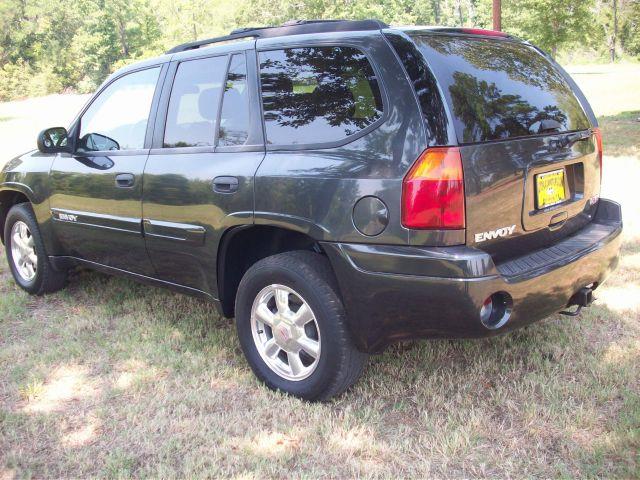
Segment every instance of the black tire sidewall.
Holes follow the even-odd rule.
[[[311,400],[320,395],[332,382],[338,369],[343,347],[338,341],[340,337],[337,330],[337,322],[342,321],[344,315],[340,301],[331,289],[319,276],[311,275],[304,269],[298,272],[282,266],[271,264],[255,264],[244,277],[239,288],[236,305],[236,326],[241,347],[254,373],[271,388],[281,390]],[[253,301],[261,290],[270,284],[282,284],[292,289],[302,296],[314,313],[321,337],[321,353],[318,365],[310,376],[300,381],[293,381],[282,378],[265,363],[258,351],[253,339],[250,318]],[[319,281],[325,285],[318,285]]]
[[[37,294],[41,291],[44,275],[44,270],[48,261],[40,235],[38,227],[30,210],[32,208],[27,204],[18,204],[11,208],[7,216],[4,233],[6,257],[14,279],[19,286],[26,291],[33,294]],[[25,281],[16,269],[11,248],[12,243],[11,232],[14,224],[19,221],[24,222],[29,229],[34,240],[34,244],[38,261],[36,275],[32,281]]]

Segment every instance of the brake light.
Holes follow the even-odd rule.
[[[596,127],[597,128],[593,128],[593,133],[595,137],[597,150],[597,154],[600,167],[600,180],[602,180],[603,164],[603,148],[602,135],[600,129]]]
[[[463,33],[469,34],[489,36],[502,37],[508,37],[509,35],[503,32],[495,30],[491,30],[474,28],[462,28],[459,30]]]
[[[465,214],[463,173],[461,157],[459,149],[455,147],[438,147],[425,150],[418,158],[404,179],[402,194],[402,224],[406,227],[412,229],[460,229],[465,227]]]

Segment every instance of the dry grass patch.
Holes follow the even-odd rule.
[[[605,303],[594,307],[576,321],[557,317],[509,335],[488,340],[416,342],[395,347],[382,356],[372,358],[364,379],[350,392],[328,404],[310,404],[269,391],[256,382],[241,355],[231,323],[218,318],[208,303],[123,280],[85,272],[75,275],[68,290],[42,299],[31,299],[12,285],[4,260],[1,264],[2,310],[0,325],[0,443],[5,477],[105,477],[192,476],[283,477],[295,472],[310,477],[469,476],[605,476],[630,477],[637,474],[637,452],[640,447],[639,321],[637,308],[615,311]],[[614,289],[638,274],[633,252],[607,288]]]

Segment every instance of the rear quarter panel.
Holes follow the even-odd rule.
[[[401,185],[404,174],[426,145],[419,109],[401,66],[382,35],[355,33],[349,34],[337,41],[328,36],[302,37],[296,45],[278,39],[258,41],[258,49],[266,50],[299,46],[336,45],[354,46],[365,52],[373,63],[383,91],[384,114],[382,123],[373,131],[342,145],[304,150],[281,150],[268,146],[266,156],[257,172],[255,188],[256,202],[255,220],[257,224],[279,225],[309,234],[318,240],[406,244],[410,233],[402,227],[400,220]],[[377,196],[384,202],[389,212],[389,224],[381,234],[373,237],[363,235],[353,226],[352,211],[357,200],[368,195]]]

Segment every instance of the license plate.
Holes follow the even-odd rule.
[[[554,205],[562,202],[566,199],[564,176],[564,169],[561,169],[536,175],[536,188],[537,208],[540,209]]]

